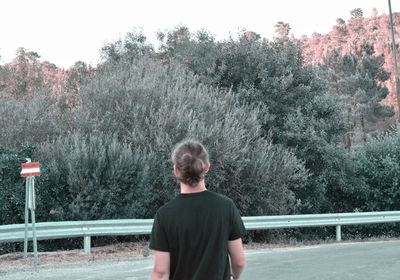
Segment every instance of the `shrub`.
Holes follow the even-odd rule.
[[[398,210],[400,207],[400,191],[399,187],[400,175],[400,140],[398,132],[393,132],[388,134],[384,134],[376,138],[371,139],[366,145],[359,147],[354,156],[359,161],[358,176],[364,177],[365,185],[353,191],[358,200],[358,204],[361,210],[366,211],[381,211]]]
[[[234,199],[244,215],[287,214],[296,212],[298,203],[293,191],[303,188],[308,175],[303,162],[295,157],[293,152],[262,137],[262,130],[258,118],[261,110],[254,106],[250,107],[241,104],[233,94],[216,90],[199,83],[197,78],[178,65],[163,66],[149,59],[142,59],[126,62],[104,64],[81,89],[76,106],[60,113],[50,99],[9,101],[19,112],[26,105],[34,105],[34,113],[31,122],[39,124],[33,132],[37,137],[22,136],[38,145],[32,156],[42,164],[42,175],[37,181],[37,221],[137,218],[152,218],[157,209],[178,192],[178,186],[172,172],[170,153],[176,143],[187,138],[195,138],[203,142],[210,152],[212,167],[207,180],[208,188],[222,193]],[[8,192],[4,192],[2,198],[8,202],[4,204],[4,224],[22,222],[21,218],[13,219],[19,212],[10,205],[17,205]],[[10,182],[21,184],[20,174],[14,172],[7,175]],[[6,169],[23,162],[17,155],[13,162],[5,162]],[[38,105],[45,101],[53,107],[47,111]],[[11,138],[5,137],[8,144],[12,145]],[[3,152],[9,156],[15,152]],[[23,202],[22,195],[17,203]]]

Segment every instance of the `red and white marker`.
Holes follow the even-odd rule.
[[[21,176],[24,177],[40,176],[41,175],[40,170],[40,163],[38,162],[30,162],[26,163],[22,163],[21,166],[22,170],[21,171]]]

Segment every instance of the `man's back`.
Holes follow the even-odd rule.
[[[150,248],[156,250],[170,253],[171,261],[170,279],[184,280],[193,279],[224,280],[230,278],[230,268],[228,256],[228,241],[237,239],[242,237],[244,233],[244,227],[238,211],[232,200],[224,196],[208,191],[195,193],[181,194],[159,209],[155,218]]]

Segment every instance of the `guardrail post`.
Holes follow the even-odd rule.
[[[89,254],[90,254],[91,248],[91,236],[89,235],[85,235],[84,238],[84,253]]]
[[[341,225],[336,225],[336,241],[341,241]]]

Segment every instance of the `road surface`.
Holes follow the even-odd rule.
[[[248,280],[266,279],[271,280],[348,280],[398,280],[400,273],[400,240],[395,241],[385,241],[361,243],[343,243],[293,248],[282,248],[255,250],[246,250],[247,267],[241,279]],[[38,271],[17,271],[0,274],[0,280],[20,280],[24,279],[41,280],[53,279],[100,280],[137,280],[150,279],[150,274],[153,262],[153,257],[119,261],[98,261],[76,264],[60,265],[53,267],[39,267]]]

